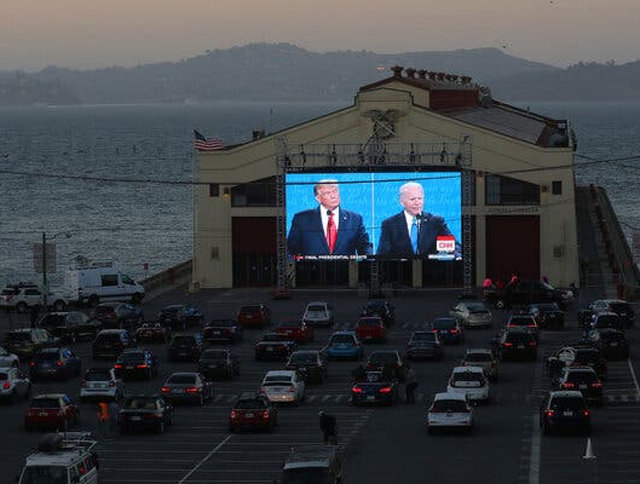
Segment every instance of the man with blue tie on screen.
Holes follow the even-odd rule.
[[[368,234],[365,229],[361,215],[341,208],[340,203],[340,194],[337,180],[320,180],[314,186],[314,196],[319,204],[317,208],[296,213],[293,218],[287,242],[287,250],[290,255],[363,255],[372,253]]]
[[[403,207],[403,211],[382,221],[381,232],[377,254],[383,256],[408,258],[420,256],[434,255],[438,253],[436,241],[438,236],[452,236],[444,218],[428,213],[423,212],[424,202],[424,192],[422,186],[415,182],[407,182],[399,188],[399,201]],[[455,240],[454,258],[459,258],[461,251],[460,244]]]

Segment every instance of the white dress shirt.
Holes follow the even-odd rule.
[[[408,233],[410,238],[411,232],[411,228],[414,220],[416,220],[417,226],[418,231],[420,227],[420,220],[418,219],[414,216],[410,214],[405,210],[404,212]]]
[[[322,225],[324,233],[325,239],[327,235],[327,228],[329,217],[327,213],[327,209],[320,205],[320,210]],[[336,228],[336,235],[339,227],[339,207],[332,211],[334,223]]]

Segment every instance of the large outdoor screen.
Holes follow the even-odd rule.
[[[405,172],[335,173],[295,173],[286,175],[286,221],[288,254],[296,260],[341,259],[364,259],[372,256],[394,259],[424,258],[447,261],[461,260],[461,177],[459,172]]]

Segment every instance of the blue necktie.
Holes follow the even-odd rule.
[[[416,218],[413,218],[412,224],[410,230],[410,238],[414,254],[417,254],[418,248],[418,228]]]

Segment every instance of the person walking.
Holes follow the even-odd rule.
[[[332,415],[326,413],[322,410],[320,410],[319,414],[319,420],[320,428],[323,434],[323,440],[325,445],[331,444],[333,445],[337,445],[337,425],[336,418]]]
[[[418,386],[418,382],[415,375],[413,368],[407,365],[405,384],[406,402],[408,404],[415,404],[415,391]]]
[[[98,404],[96,416],[97,418],[96,433],[96,437],[99,441],[101,439],[106,440],[109,436],[109,417],[108,406],[106,402],[102,401]]]

